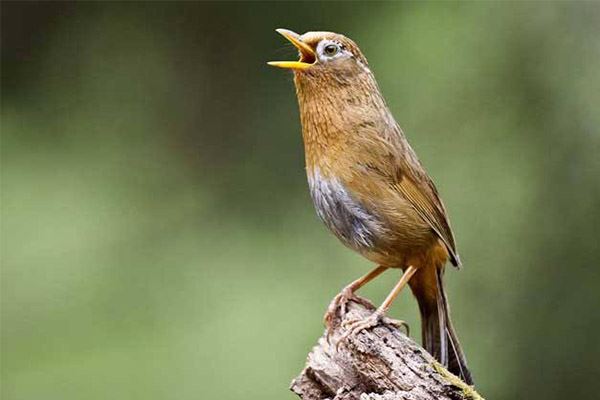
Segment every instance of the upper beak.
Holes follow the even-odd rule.
[[[312,66],[316,61],[316,55],[314,51],[311,47],[300,40],[300,35],[290,30],[280,28],[275,30],[292,43],[300,52],[300,60],[296,61],[274,61],[268,62],[269,65],[277,67],[289,69],[304,70]]]

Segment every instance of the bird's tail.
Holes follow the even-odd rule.
[[[445,293],[442,278],[443,270],[436,268],[436,294],[435,299],[430,296],[417,296],[422,322],[422,335],[423,345],[427,351],[451,372],[459,377],[469,385],[473,385],[473,380],[460,344],[451,322],[449,306]]]

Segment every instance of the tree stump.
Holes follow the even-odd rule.
[[[345,331],[339,318],[333,323],[334,331],[328,341],[325,332],[308,356],[306,366],[300,375],[293,380],[290,389],[304,400],[330,399],[335,400],[349,400],[353,399],[368,400],[444,400],[483,399],[480,395],[470,386],[448,371],[426,351],[395,326],[381,322],[377,327],[365,330],[347,339],[341,346],[336,346]],[[347,304],[348,311],[343,320],[365,318],[374,311],[374,307],[351,301]]]

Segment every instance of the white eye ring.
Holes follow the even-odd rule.
[[[340,46],[334,43],[329,43],[323,47],[323,54],[329,57],[332,57],[339,53],[340,50]]]

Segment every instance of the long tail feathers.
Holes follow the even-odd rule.
[[[426,350],[432,354],[435,358],[451,372],[459,377],[468,384],[473,385],[473,380],[471,374],[467,366],[467,362],[451,322],[448,302],[444,290],[442,278],[442,270],[437,269],[437,294],[435,303],[428,303],[424,301],[419,302],[420,312],[421,310],[423,345]]]

